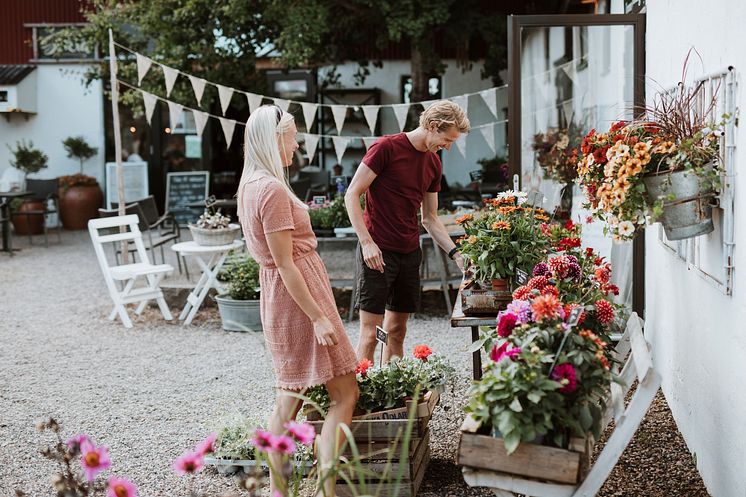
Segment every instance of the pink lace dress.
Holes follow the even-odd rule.
[[[356,356],[337,310],[325,265],[316,251],[317,243],[307,210],[291,200],[286,190],[274,179],[262,177],[241,185],[238,193],[242,200],[239,215],[248,250],[260,266],[260,292],[261,315],[266,345],[271,355],[278,389],[297,390],[324,383],[331,379],[354,371],[356,367]],[[293,258],[305,281],[313,298],[333,324],[337,337],[337,345],[328,347],[319,345],[316,341],[312,323],[288,292],[272,257],[266,239],[266,234],[283,230],[292,230]]]

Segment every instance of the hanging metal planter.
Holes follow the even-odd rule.
[[[709,233],[715,229],[712,220],[712,208],[716,203],[716,192],[711,184],[703,183],[699,176],[690,171],[681,170],[672,172],[666,171],[648,174],[642,178],[645,185],[647,200],[651,208],[659,199],[663,201],[663,212],[658,220],[662,223],[667,238],[672,241],[695,237]],[[714,168],[716,164],[712,162],[704,166],[705,170]]]

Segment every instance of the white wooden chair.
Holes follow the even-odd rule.
[[[569,485],[548,483],[499,472],[463,467],[462,472],[467,485],[491,488],[498,497],[506,497],[522,494],[537,497],[591,497],[597,494],[639,426],[655,396],[661,383],[660,375],[653,367],[650,352],[650,347],[644,337],[642,330],[643,321],[633,312],[627,323],[626,330],[615,349],[615,356],[620,362],[624,361],[620,374],[625,386],[612,383],[609,402],[605,417],[606,426],[613,416],[615,423],[614,430],[583,481],[576,485]],[[638,382],[637,389],[626,408],[624,400],[636,378]]]
[[[124,305],[132,303],[139,303],[135,314],[141,314],[149,299],[155,299],[165,319],[173,320],[159,285],[162,278],[173,271],[173,266],[166,264],[156,265],[150,264],[138,224],[139,220],[137,215],[128,215],[95,219],[89,221],[88,228],[101,269],[114,306],[109,319],[114,320],[118,314],[126,328],[132,328],[132,323]],[[108,243],[120,243],[126,241],[135,244],[137,262],[121,265],[110,265],[106,257],[103,244]],[[144,286],[134,287],[139,276],[143,278]],[[126,226],[129,231],[119,232],[118,227]]]

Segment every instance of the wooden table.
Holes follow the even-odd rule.
[[[27,191],[13,191],[9,192],[0,192],[0,208],[4,212],[0,213],[0,218],[8,219],[8,222],[2,222],[2,250],[12,254],[12,250],[10,248],[10,220],[12,216],[10,206],[10,202],[6,202],[6,199],[10,199],[26,197],[33,195],[33,192]]]
[[[450,321],[451,327],[458,328],[463,328],[467,327],[471,328],[471,335],[472,343],[479,339],[479,326],[496,326],[496,317],[482,316],[472,317],[463,315],[461,300],[461,288],[459,290]],[[476,381],[482,377],[481,361],[481,350],[477,349],[473,354],[473,377]]]

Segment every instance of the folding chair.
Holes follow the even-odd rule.
[[[138,224],[139,220],[137,215],[128,215],[95,219],[89,221],[88,228],[105,281],[111,297],[114,302],[114,307],[108,319],[113,321],[118,314],[126,328],[132,328],[132,323],[124,305],[132,303],[139,303],[135,314],[141,314],[149,299],[155,299],[165,319],[173,320],[159,285],[162,278],[173,271],[173,266],[165,264],[157,265],[150,264]],[[123,242],[134,243],[139,261],[127,264],[110,266],[102,246],[106,243],[119,243]],[[134,288],[138,277],[144,277],[145,287]],[[119,227],[128,227],[129,231],[119,232]]]

